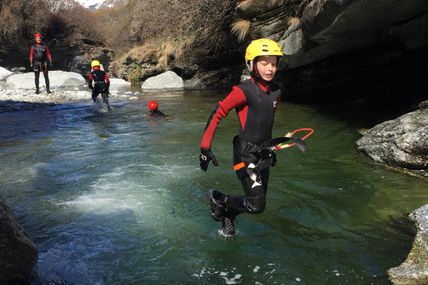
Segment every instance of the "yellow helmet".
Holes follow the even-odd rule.
[[[253,67],[253,62],[256,57],[261,56],[266,56],[271,55],[280,57],[283,56],[282,48],[280,46],[277,42],[271,39],[267,38],[260,38],[262,39],[253,40],[248,46],[246,50],[245,57],[245,62],[250,72],[252,71]]]
[[[97,60],[93,60],[91,63],[91,68],[95,67],[96,66],[100,66],[101,65],[99,61]]]

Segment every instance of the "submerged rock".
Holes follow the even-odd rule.
[[[11,211],[4,203],[5,202],[0,199],[0,260],[0,284],[7,284],[10,282],[16,282],[19,280],[24,280],[30,276],[31,271],[37,260],[37,252],[35,246],[28,235],[14,218]]]
[[[372,128],[360,139],[356,142],[358,150],[364,152],[376,161],[399,167],[418,171],[418,173],[428,177],[428,108],[426,103],[421,103],[420,109],[406,114],[394,120],[390,120],[382,123]]]
[[[417,285],[428,284],[428,204],[427,204],[412,212],[409,216],[412,221],[414,221],[417,228],[416,236],[411,250],[407,258],[400,266],[389,269],[388,273],[390,281],[394,284],[413,284]]]

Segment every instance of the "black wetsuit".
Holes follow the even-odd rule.
[[[276,84],[264,82],[262,83],[255,83],[254,78],[243,82],[239,85],[234,87],[232,91],[223,101],[219,102],[209,119],[200,145],[202,149],[211,149],[211,142],[220,120],[226,116],[233,108],[237,112],[240,125],[240,130],[238,135],[234,137],[233,141],[234,149],[234,169],[242,185],[245,192],[245,196],[229,196],[226,202],[226,206],[230,215],[235,216],[243,212],[256,214],[262,212],[265,208],[270,166],[275,163],[275,156],[272,152],[267,150],[261,151],[257,149],[260,144],[272,138],[272,132],[275,110],[281,98],[281,90]]]
[[[88,84],[90,89],[91,87],[92,91],[92,99],[95,103],[98,95],[102,93],[103,94],[108,94],[109,92],[110,81],[107,73],[99,68],[100,67],[94,67],[94,68],[88,76]],[[103,100],[105,100],[104,98],[103,96]]]
[[[42,71],[44,76],[46,88],[47,91],[50,92],[50,83],[48,75],[48,66],[52,64],[52,59],[51,54],[47,45],[43,43],[39,44],[36,43],[31,46],[30,51],[30,63],[35,73],[35,78],[36,92],[39,93],[39,83],[40,71]]]
[[[162,112],[156,109],[157,110],[151,111],[149,111],[149,116],[152,117],[156,117],[167,118],[168,116]]]

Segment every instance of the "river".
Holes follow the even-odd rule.
[[[39,256],[36,270],[42,280],[61,280],[69,284],[367,284],[389,284],[386,270],[399,264],[405,259],[414,237],[414,228],[405,218],[407,214],[428,202],[428,182],[379,165],[355,150],[354,143],[360,136],[346,109],[337,109],[334,116],[314,106],[282,103],[276,115],[274,136],[280,136],[295,128],[310,127],[316,131],[307,141],[307,152],[301,153],[296,147],[279,151],[277,167],[272,168],[265,213],[258,215],[240,215],[237,224],[238,234],[233,238],[224,238],[217,233],[220,226],[209,217],[207,191],[214,188],[224,192],[238,194],[243,191],[232,169],[232,139],[238,128],[234,111],[222,122],[213,142],[213,150],[221,166],[210,165],[207,173],[200,170],[198,159],[200,138],[208,117],[216,102],[225,95],[224,91],[166,91],[139,94],[136,100],[112,100],[113,111],[109,113],[95,113],[89,101],[62,105],[22,104],[15,108],[0,108],[0,192],[38,248]],[[169,121],[146,117],[148,99],[158,100],[161,111],[171,116]]]

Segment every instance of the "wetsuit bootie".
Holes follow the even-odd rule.
[[[53,93],[48,89],[45,91],[49,94]]]
[[[210,211],[212,218],[216,221],[222,221],[226,212],[226,208],[225,203],[226,195],[225,195],[219,191],[215,190],[211,190],[209,191],[210,203]]]
[[[234,217],[224,217],[222,221],[222,226],[221,230],[224,235],[227,236],[231,237],[232,236],[236,233],[234,221]]]
[[[40,94],[40,93],[39,89],[36,89],[35,94]]]

